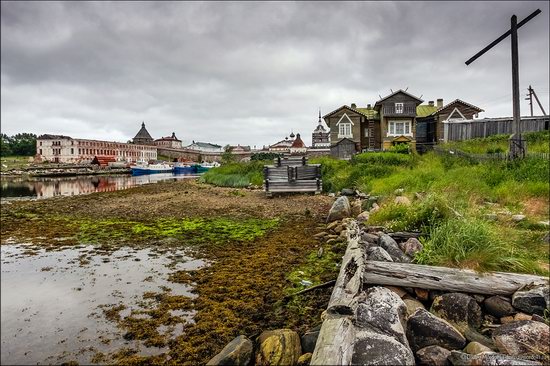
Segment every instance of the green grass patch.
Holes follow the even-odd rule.
[[[272,162],[270,161],[252,161],[250,162],[237,162],[225,164],[219,167],[211,169],[201,176],[200,181],[218,186],[239,188],[248,187],[250,184],[260,186],[263,184],[263,166]]]
[[[22,169],[28,166],[29,162],[29,156],[1,156],[0,159],[0,165],[1,171],[7,171],[17,169]]]

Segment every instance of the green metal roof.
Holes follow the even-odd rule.
[[[378,112],[375,110],[371,108],[355,108],[355,110],[356,110],[367,116],[370,119],[378,119]]]
[[[436,106],[428,105],[419,105],[416,107],[416,111],[417,117],[424,117],[428,116],[433,113],[437,111],[438,108]]]

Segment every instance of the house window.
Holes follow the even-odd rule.
[[[395,103],[395,113],[403,113],[404,105],[403,103]]]
[[[369,137],[369,129],[370,128],[366,127],[364,129],[364,137]]]
[[[42,149],[39,149],[39,154],[42,155]]]
[[[352,137],[352,127],[351,123],[340,123],[339,126],[339,136],[337,137]]]
[[[74,154],[74,148],[71,148],[71,155]]]
[[[411,127],[411,122],[409,121],[390,121],[389,124],[388,136],[398,136],[405,135],[412,136]]]

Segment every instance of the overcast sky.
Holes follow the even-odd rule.
[[[65,134],[73,137],[125,141],[135,136],[143,120],[154,139],[174,133],[186,144],[192,140],[226,144],[268,145],[282,139],[292,131],[300,133],[308,146],[317,123],[318,107],[325,114],[345,104],[367,105],[401,88],[427,101],[443,98],[445,103],[458,98],[485,109],[480,117],[511,116],[511,67],[509,38],[469,66],[464,62],[508,29],[511,15],[516,14],[519,22],[539,7],[543,12],[519,30],[520,76],[523,115],[529,115],[528,101],[523,100],[529,84],[534,87],[545,109],[549,112],[549,2],[296,2],[206,2],[87,2],[1,2],[1,130],[9,135],[22,132]]]

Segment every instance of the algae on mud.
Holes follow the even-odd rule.
[[[329,209],[332,200],[325,196],[292,196],[268,200],[263,192],[246,190],[236,196],[235,189],[218,188],[186,181],[173,183],[165,183],[122,191],[37,202],[18,202],[2,207],[2,244],[9,238],[26,238],[37,244],[55,248],[60,246],[59,237],[70,238],[61,245],[93,244],[97,253],[108,253],[121,245],[154,248],[161,256],[167,248],[190,248],[193,257],[207,260],[209,266],[193,271],[182,271],[175,268],[168,279],[173,282],[191,284],[194,296],[178,296],[164,291],[143,294],[143,300],[150,305],[147,309],[125,315],[126,309],[114,307],[103,311],[125,332],[125,338],[139,340],[156,347],[167,347],[167,354],[144,357],[129,349],[122,349],[108,355],[97,354],[96,359],[131,364],[150,363],[191,364],[204,363],[222,349],[226,343],[239,334],[253,338],[266,329],[289,327],[301,332],[320,323],[320,314],[330,295],[330,289],[323,289],[283,303],[284,296],[295,291],[300,273],[314,282],[334,278],[334,265],[319,266],[321,259],[316,258],[318,245],[313,236]],[[166,337],[158,330],[182,321],[173,315],[175,311],[183,312],[194,311],[193,321],[184,323],[182,334],[175,337]],[[325,259],[336,257],[331,254],[332,248],[327,246]]]

